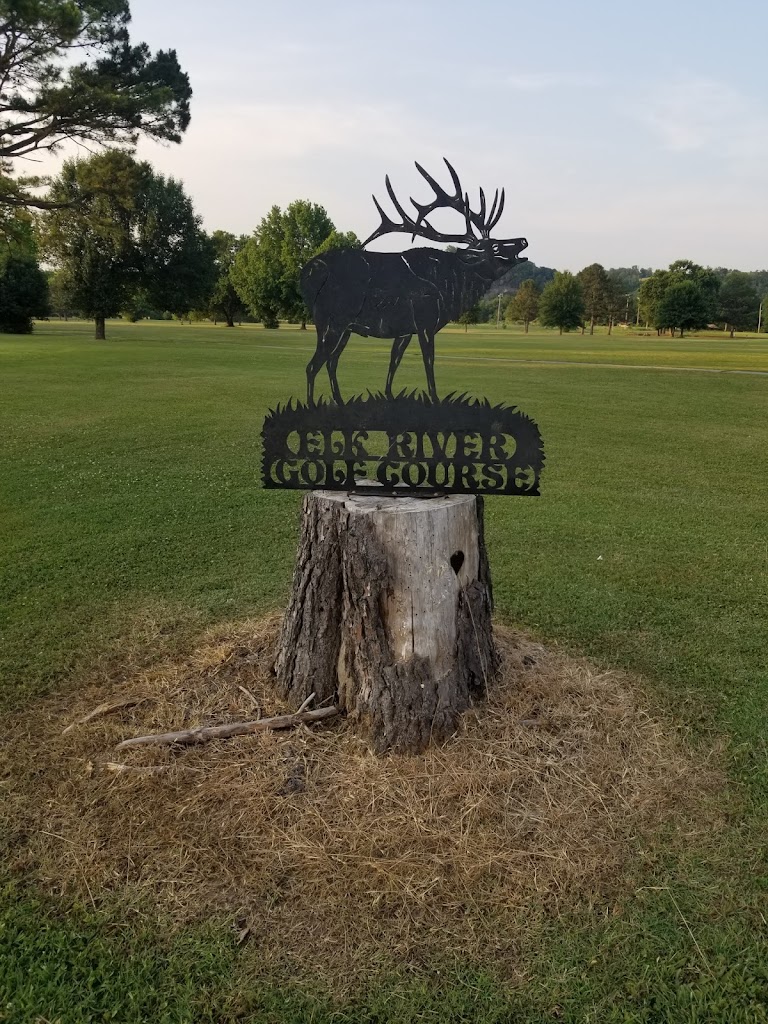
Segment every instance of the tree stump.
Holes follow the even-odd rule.
[[[375,751],[418,752],[451,736],[472,700],[484,697],[488,683],[498,670],[498,656],[491,633],[492,588],[484,541],[482,498],[471,495],[451,495],[437,498],[393,497],[316,490],[304,498],[300,543],[289,605],[283,623],[275,666],[277,683],[282,695],[298,706],[314,691],[318,702],[333,700],[353,721]]]

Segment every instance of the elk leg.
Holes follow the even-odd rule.
[[[394,376],[401,361],[403,355],[412,338],[412,335],[405,335],[395,338],[392,349],[385,390],[386,398],[392,398],[392,387]]]
[[[317,374],[322,366],[327,362],[327,330],[321,333],[320,325],[317,326],[317,347],[314,354],[308,363],[306,368],[307,384],[307,405],[314,405],[314,385]]]
[[[427,379],[428,391],[430,398],[434,403],[439,401],[436,389],[434,373],[434,334],[424,329],[419,329],[418,335]]]
[[[350,337],[350,331],[345,331],[340,336],[338,340],[332,349],[327,359],[327,367],[332,394],[333,398],[337,405],[344,405],[337,380],[336,371],[339,359]]]

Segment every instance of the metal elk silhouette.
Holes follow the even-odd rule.
[[[434,190],[435,198],[424,205],[411,200],[417,214],[414,220],[397,200],[388,175],[385,179],[387,191],[401,221],[391,220],[373,195],[382,223],[358,249],[345,248],[318,255],[306,264],[301,275],[301,291],[317,326],[317,348],[307,366],[307,403],[314,404],[314,382],[320,369],[326,365],[334,402],[343,404],[336,376],[338,361],[352,333],[366,337],[394,338],[385,391],[391,399],[394,375],[414,334],[418,336],[431,401],[438,401],[434,375],[435,335],[441,328],[472,307],[495,280],[516,263],[526,261],[519,255],[527,246],[526,238],[494,239],[490,234],[502,215],[505,199],[504,190],[496,192],[490,211],[481,187],[479,211],[473,211],[454,168],[444,159],[455,188],[451,195],[417,162],[416,168]],[[403,232],[436,242],[460,244],[467,247],[451,251],[426,247],[413,248],[401,253],[380,253],[363,249],[369,242],[389,232]],[[455,234],[441,233],[426,220],[437,209],[451,209],[464,216],[465,230]]]

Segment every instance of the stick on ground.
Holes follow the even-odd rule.
[[[252,733],[264,730],[275,730],[291,728],[304,723],[311,723],[332,717],[340,713],[337,706],[309,710],[246,722],[231,723],[226,725],[203,727],[175,732],[142,736],[126,740],[117,745],[116,750],[147,745],[189,745],[205,743],[212,740]]]
[[[96,718],[113,712],[120,709],[134,707],[150,699],[146,696],[128,696],[114,700],[105,702],[101,704],[82,717],[71,723],[62,731],[62,735],[66,734],[79,725],[83,725]]]

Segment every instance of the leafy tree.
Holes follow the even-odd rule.
[[[48,311],[48,289],[46,276],[33,256],[27,255],[9,254],[4,258],[0,272],[0,332],[6,333],[27,334],[32,332],[32,316],[46,316]]]
[[[586,267],[579,272],[577,277],[582,289],[585,313],[590,323],[590,335],[594,335],[594,326],[597,319],[602,316],[606,309],[606,301],[609,284],[607,274],[603,266],[597,262]]]
[[[669,271],[663,270],[658,270],[641,282],[638,299],[640,316],[648,325],[652,325],[658,329],[658,313],[660,305],[665,293],[671,282]]]
[[[286,318],[301,325],[304,330],[309,314],[302,297],[299,286],[301,268],[317,252],[339,247],[338,234],[324,207],[300,199],[290,204],[283,215],[280,258],[282,266],[282,285],[283,293],[281,309]],[[326,242],[335,236],[335,242],[324,248]]]
[[[301,269],[312,256],[332,248],[349,247],[359,244],[354,233],[338,233],[323,207],[306,201],[295,201],[283,212],[277,205],[272,208],[234,259],[231,276],[236,291],[257,320],[261,320],[266,327],[277,327],[279,315],[305,326],[309,315],[301,295],[299,285]]]
[[[605,314],[608,327],[608,334],[611,335],[614,324],[620,318],[622,311],[626,311],[628,307],[627,296],[624,290],[621,278],[609,271],[606,275],[605,287],[603,298]]]
[[[524,322],[525,334],[529,329],[529,323],[537,317],[539,306],[540,292],[533,279],[528,279],[522,283],[514,296],[510,299],[505,312],[505,318],[510,321]]]
[[[140,163],[124,152],[112,150],[83,161],[68,161],[51,187],[51,199],[58,206],[46,215],[43,234],[47,254],[66,275],[75,307],[96,322],[95,338],[104,340],[106,319],[129,307],[137,292],[143,292],[149,304],[178,313],[194,307],[209,293],[213,278],[213,256],[209,240],[202,230],[191,203],[179,183],[155,173],[147,162]]]
[[[672,283],[666,290],[657,310],[657,324],[661,329],[670,328],[674,337],[675,328],[680,330],[680,337],[684,337],[684,330],[694,330],[706,327],[709,321],[707,300],[700,287],[693,279]]]
[[[278,317],[283,308],[283,278],[281,261],[282,241],[282,212],[276,204],[263,219],[256,231],[236,256],[231,272],[232,281],[239,296],[257,320],[261,320],[266,328],[277,328],[279,324]]]
[[[706,317],[707,323],[715,318],[717,310],[718,295],[721,281],[716,272],[710,268],[705,268],[689,260],[679,260],[672,263],[669,268],[670,283],[677,283],[692,282],[698,287],[706,310]]]
[[[33,220],[26,210],[0,209],[0,331],[7,333],[30,333],[32,329],[32,317],[48,315],[48,289],[47,276],[40,268],[38,260],[38,249]]]
[[[718,302],[719,315],[725,322],[726,328],[730,327],[730,337],[733,338],[735,330],[750,330],[756,327],[760,301],[750,274],[732,270],[723,280],[719,291]]]
[[[661,323],[659,319],[668,320],[668,308],[661,317],[662,305],[668,289],[677,284],[690,283],[698,289],[705,311],[705,321],[704,326],[716,317],[718,305],[718,295],[721,279],[716,271],[696,264],[689,260],[679,260],[672,263],[667,270],[659,270],[641,283],[639,298],[641,316],[660,331],[671,325]]]
[[[139,287],[144,290],[148,304],[176,313],[204,306],[212,290],[216,274],[213,242],[201,227],[201,218],[195,213],[192,201],[179,181],[157,174],[148,163],[140,163],[142,182],[140,191],[134,198],[136,214],[133,226],[134,247]]]
[[[482,314],[479,303],[475,303],[475,304],[459,316],[458,323],[464,325],[465,329],[465,333],[467,334],[468,326],[477,324],[481,319]]]
[[[232,280],[232,270],[238,252],[244,247],[248,240],[246,236],[236,236],[229,232],[218,230],[211,237],[214,254],[216,278],[208,307],[209,315],[215,319],[222,318],[228,327],[234,327],[235,320],[241,320],[246,311],[246,307],[236,290]]]
[[[650,276],[653,272],[652,268],[642,268],[635,265],[631,267],[610,268],[607,273],[612,276],[620,282],[622,291],[625,295],[635,293],[639,290],[642,280]]]
[[[487,294],[479,299],[476,305],[477,323],[488,323],[495,322],[499,313],[500,305],[498,296],[494,298]]]
[[[747,273],[758,294],[761,295],[765,295],[768,291],[768,270],[761,271],[752,271]]]
[[[121,317],[133,323],[137,322],[143,319],[162,319],[162,313],[153,302],[150,301],[150,297],[146,289],[142,288],[138,288],[134,294],[132,294],[127,304],[120,312]]]
[[[76,311],[73,299],[72,284],[63,270],[49,271],[48,278],[49,308],[51,313],[65,320],[74,315]]]
[[[146,44],[132,44],[129,35],[130,10],[127,0],[0,0],[0,160],[7,171],[13,158],[55,148],[65,140],[103,144],[133,145],[140,136],[178,143],[188,124],[191,92],[188,76],[181,71],[175,50],[159,51],[153,56]],[[35,179],[11,180],[5,176],[0,184],[0,205],[48,207],[47,201],[36,199],[29,191]]]
[[[560,334],[581,325],[584,311],[584,303],[581,285],[577,278],[568,271],[555,272],[554,280],[543,289],[539,304],[538,320],[545,326],[558,327]]]

